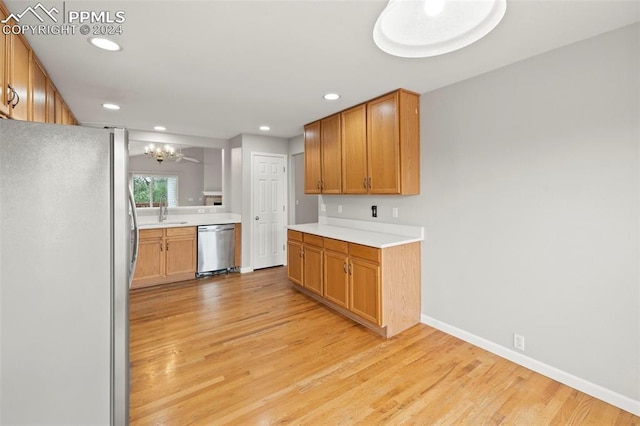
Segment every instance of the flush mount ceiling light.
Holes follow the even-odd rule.
[[[323,96],[323,98],[326,100],[332,101],[337,100],[340,98],[340,95],[335,93],[328,93]]]
[[[270,127],[265,125],[263,125],[258,128],[262,131],[269,131],[270,129]]]
[[[448,53],[469,45],[485,36],[498,25],[506,12],[506,0],[390,0],[376,22],[373,32],[373,37],[377,46],[386,53],[396,56],[410,58],[428,57]]]
[[[109,51],[118,51],[122,50],[121,46],[115,42],[104,38],[93,37],[88,39],[91,44],[101,49]]]
[[[113,110],[119,110],[120,108],[120,106],[115,104],[108,103],[104,103],[103,105],[102,103],[102,107],[106,109]]]
[[[159,131],[166,131],[166,127],[162,126],[154,126],[154,130]]]

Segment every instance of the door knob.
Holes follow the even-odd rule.
[[[259,216],[256,216],[255,219],[256,221],[259,220]]]

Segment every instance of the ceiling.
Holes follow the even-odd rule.
[[[259,125],[270,125],[268,135],[288,138],[301,134],[304,124],[400,87],[424,93],[574,42],[640,21],[640,0],[508,0],[505,18],[491,34],[466,48],[438,57],[415,59],[399,58],[385,54],[376,47],[372,39],[373,25],[388,1],[379,0],[135,1],[43,1],[46,7],[55,6],[61,10],[124,11],[127,19],[122,25],[123,34],[111,37],[124,48],[118,52],[106,52],[93,47],[83,35],[27,35],[29,41],[78,120],[86,125],[116,125],[139,130],[150,130],[156,125],[164,125],[170,133],[228,139],[241,133],[260,134]],[[3,0],[11,12],[18,13],[36,1]],[[321,97],[328,92],[338,92],[342,97],[337,101],[327,102]],[[100,105],[106,102],[121,104],[120,111],[105,111]]]

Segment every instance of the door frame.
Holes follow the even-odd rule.
[[[250,257],[251,255],[251,269],[255,270],[254,259],[254,250],[255,220],[252,219],[255,217],[254,202],[255,191],[254,182],[254,171],[255,159],[257,156],[264,157],[274,157],[282,160],[285,169],[283,174],[282,197],[284,205],[283,220],[283,226],[280,232],[285,249],[282,252],[282,264],[287,266],[286,245],[286,228],[288,224],[289,201],[288,197],[289,179],[289,154],[284,154],[257,152],[250,152],[251,161],[250,170],[250,217],[248,218],[251,222],[251,235],[248,237],[251,244]]]

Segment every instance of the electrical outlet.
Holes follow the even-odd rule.
[[[342,213],[342,205],[338,205],[337,210],[338,213]]]
[[[517,334],[514,333],[513,338],[513,344],[515,348],[520,350],[524,352],[525,350],[525,337],[521,335]]]
[[[393,208],[392,211],[392,217],[394,218],[398,218],[398,208]]]
[[[376,207],[375,205],[371,207],[372,215],[373,218],[377,217],[377,205]]]
[[[201,213],[205,213],[205,209],[198,209],[198,213],[203,214]]]

